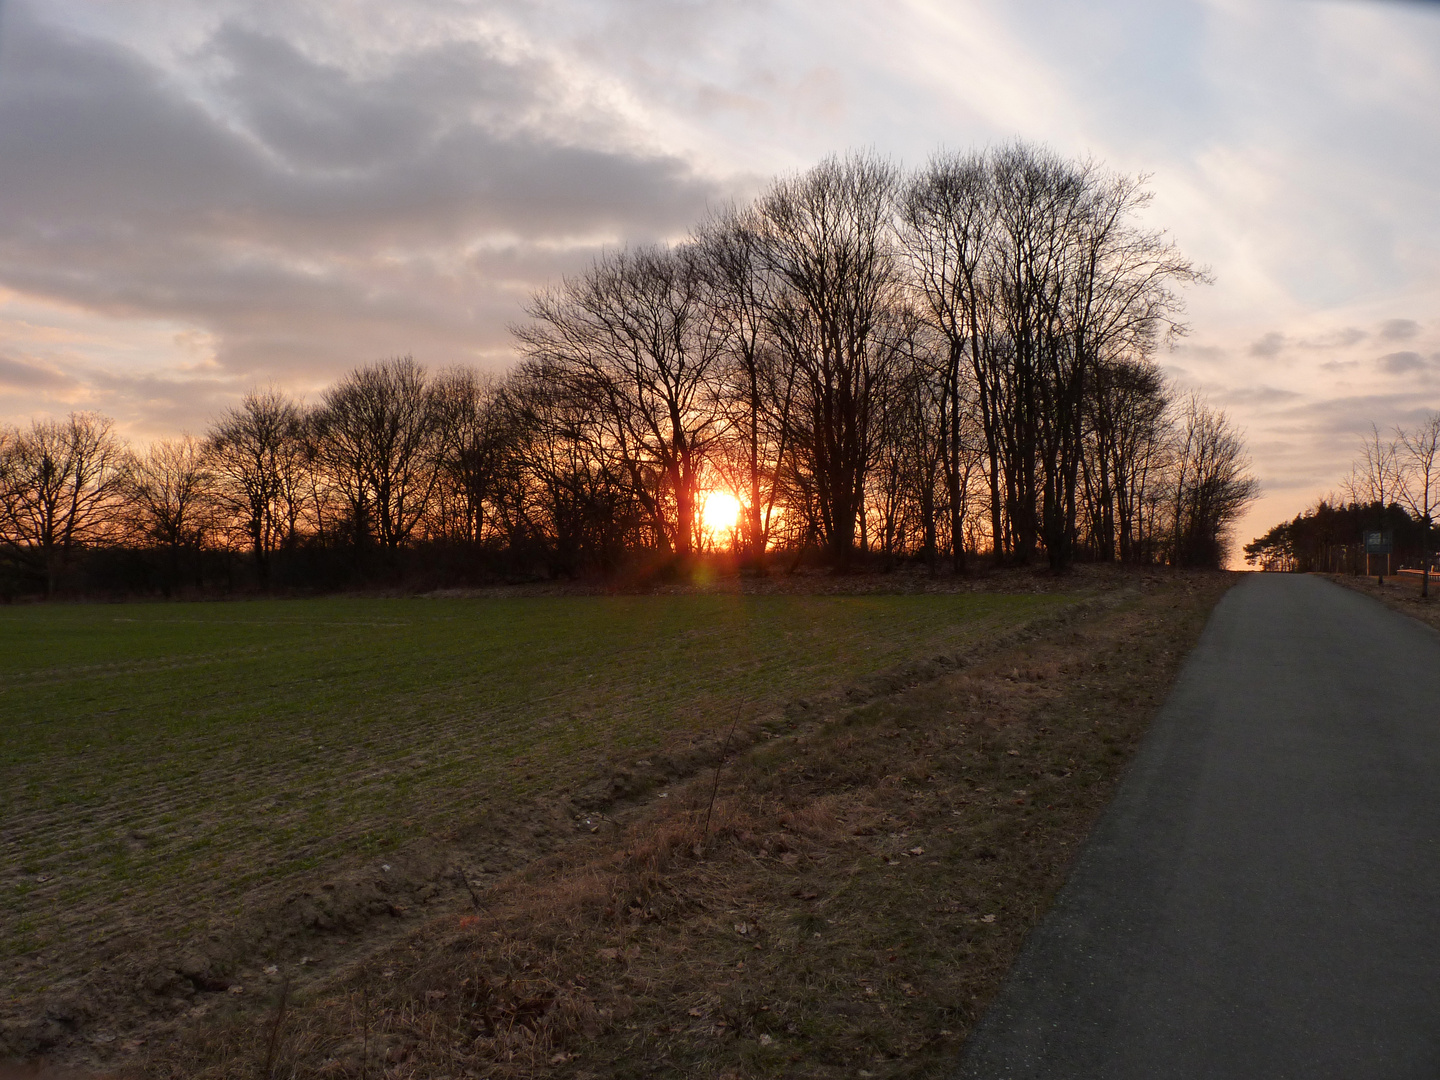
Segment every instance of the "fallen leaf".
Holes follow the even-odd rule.
[[[244,986],[237,984],[229,987],[228,992],[232,995],[238,996],[244,994]]]
[[[774,1041],[772,1037],[768,1034],[762,1034],[759,1038],[759,1042],[762,1047],[769,1047]]]
[[[265,974],[271,976],[278,974],[278,966],[273,964],[264,967],[263,972]]]
[[[431,990],[426,992],[425,997],[427,1001],[438,1001],[443,1000],[448,996],[448,992],[444,990]]]
[[[909,849],[908,853],[913,856],[919,856],[924,854],[924,848],[920,846],[917,846]]]
[[[996,922],[996,914],[987,914],[981,917],[981,921],[988,924]]]

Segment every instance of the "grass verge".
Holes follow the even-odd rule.
[[[839,701],[772,734],[713,774],[672,786],[625,820],[582,837],[476,894],[473,909],[438,918],[279,1011],[274,1002],[285,971],[259,976],[239,999],[218,998],[208,1020],[153,1049],[137,1070],[147,1076],[223,1078],[305,1075],[343,1077],[827,1077],[948,1076],[964,1039],[1054,894],[1215,603],[1234,579],[1228,574],[1136,574],[1129,597],[1074,610],[959,665],[854,705]]]

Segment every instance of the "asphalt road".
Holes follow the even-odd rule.
[[[1004,989],[968,1044],[959,1075],[982,1080],[1224,1078],[1343,1080],[1440,1077],[1440,634],[1351,591],[1308,576],[1254,574],[1224,597],[1051,912],[1028,940]]]

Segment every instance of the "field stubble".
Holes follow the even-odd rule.
[[[124,1060],[157,1036],[240,1000],[233,987],[263,995],[284,968],[300,989],[335,979],[339,970],[408,930],[416,915],[471,903],[502,876],[581,835],[610,839],[616,811],[712,760],[731,721],[738,721],[740,745],[916,678],[915,664],[974,651],[1017,625],[1063,608],[1075,597],[1037,591],[1018,596],[983,592],[936,596],[670,596],[291,601],[174,605],[49,606],[0,610],[0,822],[4,1003],[0,1053],[56,1052],[78,1061]]]
[[[438,1077],[846,1077],[939,1076],[951,1073],[961,1045],[1058,886],[1214,605],[1233,579],[1223,574],[1156,574],[1014,629],[951,665],[932,665],[871,685],[871,693],[831,695],[759,736],[716,772],[707,770],[612,818],[477,893],[472,908],[435,917],[280,1008],[272,983],[268,1008],[231,1006],[150,1053],[138,1067],[146,1075],[224,1079],[256,1076]]]

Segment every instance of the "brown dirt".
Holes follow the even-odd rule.
[[[452,837],[292,897],[275,933],[291,943],[272,971],[225,949],[153,968],[165,988],[131,987],[147,1009],[118,1012],[114,994],[33,1021],[59,1026],[64,1056],[139,1077],[325,1077],[930,1076],[948,1072],[963,1041],[1063,877],[1231,574],[1111,573],[1092,601],[962,659],[932,660],[820,700],[788,703],[783,733],[738,732],[712,807],[715,749],[692,751],[688,780],[645,761],[634,772],[662,776],[662,790],[641,803],[619,802],[525,808],[490,838]],[[534,843],[536,823],[552,840]]]

